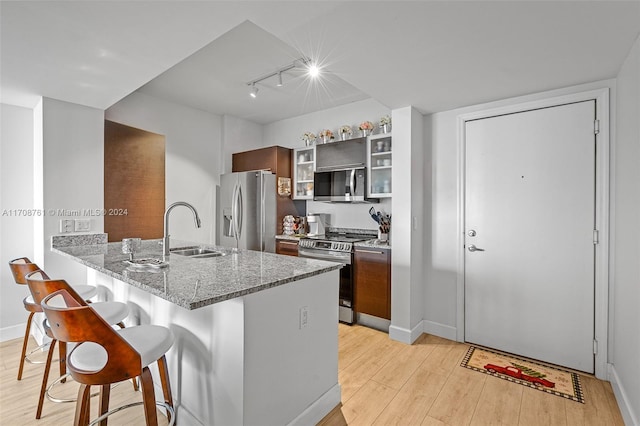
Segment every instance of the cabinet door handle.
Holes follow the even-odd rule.
[[[287,245],[293,245],[297,246],[298,244],[299,243],[289,242],[283,241],[279,241],[280,244]]]
[[[367,250],[363,249],[357,249],[354,251],[361,253],[379,254],[381,255],[385,253],[382,251]]]

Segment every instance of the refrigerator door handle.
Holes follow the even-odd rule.
[[[264,252],[266,247],[265,246],[265,223],[266,219],[265,204],[265,200],[266,184],[264,175],[260,172],[260,190],[261,194],[260,198],[261,202],[260,210],[261,208],[260,217],[260,243],[261,251]]]
[[[237,183],[233,186],[232,199],[231,216],[230,226],[231,230],[230,235],[236,239],[236,247],[238,242],[237,221],[237,205],[238,187]]]
[[[239,183],[237,187],[236,208],[237,212],[236,213],[236,242],[241,238],[241,232],[243,224],[243,196],[242,187]]]

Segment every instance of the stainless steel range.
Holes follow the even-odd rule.
[[[340,270],[339,313],[339,321],[349,324],[353,324],[354,320],[353,301],[354,288],[353,287],[353,243],[363,241],[375,238],[376,235],[344,233],[336,233],[332,232],[325,235],[305,238],[299,241],[298,250],[298,256],[301,257],[332,261],[341,263],[344,265]]]

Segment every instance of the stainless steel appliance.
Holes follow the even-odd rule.
[[[366,164],[366,138],[362,137],[334,143],[316,145],[316,159],[315,170],[321,172],[335,170],[343,170],[364,167]]]
[[[276,176],[268,171],[251,171],[225,174],[220,176],[220,187],[217,219],[218,223],[217,243],[222,246],[260,251],[275,252],[276,212]]]
[[[316,171],[314,174],[314,201],[347,202],[363,202],[368,201],[366,198],[366,169],[362,167],[352,169],[328,171],[322,172]]]
[[[323,236],[325,234],[326,218],[326,214],[310,214],[306,216],[307,235],[311,237],[319,236]]]
[[[302,257],[333,261],[344,265],[340,270],[339,301],[339,321],[349,324],[353,323],[355,318],[353,308],[353,297],[354,293],[353,280],[353,243],[373,239],[376,235],[349,234],[330,232],[322,236],[312,237],[301,239],[298,246],[298,256]]]

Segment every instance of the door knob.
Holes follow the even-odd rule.
[[[471,252],[480,251],[484,251],[484,249],[477,248],[475,245],[472,244],[468,246],[468,250]]]
[[[476,235],[476,231],[472,229],[468,231],[467,235],[471,237],[477,236]]]

